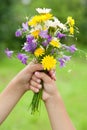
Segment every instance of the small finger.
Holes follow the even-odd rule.
[[[55,70],[51,70],[50,69],[49,74],[53,80],[56,80],[56,75]]]
[[[41,81],[41,79],[37,78],[35,75],[35,73],[32,77],[32,80],[38,83],[42,82]]]
[[[36,82],[32,79],[30,82],[30,85],[36,88],[41,89],[42,87],[42,85],[41,84]]]
[[[30,88],[33,92],[38,93],[39,91],[39,89],[34,87],[30,85]]]

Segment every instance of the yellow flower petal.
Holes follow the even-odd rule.
[[[56,59],[52,56],[48,55],[44,57],[41,62],[43,66],[44,70],[50,70],[54,68],[55,68],[56,63]]]
[[[60,48],[61,46],[61,45],[59,41],[60,40],[56,40],[55,39],[51,40],[50,44],[55,47]]]
[[[68,17],[67,19],[67,23],[68,22],[70,26],[74,26],[75,22],[75,21],[72,17]]]
[[[37,57],[42,56],[45,52],[46,51],[42,48],[38,48],[34,51],[34,55]]]
[[[74,28],[72,27],[70,27],[70,34],[72,34],[73,36],[74,32]]]
[[[36,30],[31,33],[35,38],[38,38],[40,31],[41,30]]]
[[[28,23],[29,26],[35,26],[39,23],[43,22],[52,18],[52,14],[48,13],[46,14],[35,15]]]

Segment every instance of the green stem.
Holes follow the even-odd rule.
[[[31,114],[34,114],[36,111],[39,112],[39,107],[42,97],[43,85],[43,81],[41,81],[42,86],[42,90],[41,88],[40,91],[38,93],[34,93],[33,98],[31,104]]]
[[[39,89],[41,90],[37,93],[34,93],[30,107],[31,107],[31,114],[34,114],[35,112],[39,112],[39,108],[42,97],[43,87],[44,87],[43,84],[44,86],[43,81],[44,80],[42,80],[41,79],[42,89]],[[43,71],[43,72],[47,73],[47,71]]]

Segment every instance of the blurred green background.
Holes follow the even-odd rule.
[[[77,47],[78,48],[79,48],[87,53],[87,1],[85,0],[18,0],[0,0],[0,93],[4,89],[9,82],[21,69],[25,67],[25,66],[21,64],[18,60],[14,59],[13,60],[9,60],[5,57],[4,53],[4,49],[8,47],[10,49],[19,49],[21,42],[22,42],[20,38],[16,38],[15,36],[15,32],[21,23],[25,21],[26,16],[30,17],[36,13],[35,8],[41,7],[50,8],[52,9],[52,13],[57,17],[63,22],[65,22],[67,17],[71,16],[75,19],[76,23],[76,25],[79,29],[80,33],[78,34]],[[57,66],[57,84],[59,88],[60,93],[63,98],[67,111],[68,112],[71,119],[77,130],[87,130],[87,61],[85,56],[84,53],[80,53],[82,54],[76,54],[72,59],[67,65],[65,68],[61,69]],[[36,130],[51,130],[50,124],[44,104],[42,103],[40,115],[31,116],[29,110],[28,110],[32,97],[32,92],[27,92],[16,106],[12,112],[2,125],[0,127],[1,130],[29,130],[27,129]]]

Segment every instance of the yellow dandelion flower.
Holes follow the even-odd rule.
[[[43,22],[52,18],[52,14],[48,13],[46,14],[35,15],[28,23],[29,26],[35,26],[39,23]]]
[[[31,33],[35,38],[38,38],[40,31],[41,30],[36,30]]]
[[[74,26],[75,22],[75,21],[72,17],[68,17],[67,19],[67,23],[68,22],[70,26]]]
[[[38,48],[34,51],[34,55],[37,57],[42,56],[45,52],[46,51],[42,48]]]
[[[73,36],[74,32],[74,28],[72,27],[70,27],[70,34],[72,34]]]
[[[41,18],[42,22],[43,22],[52,18],[53,17],[52,14],[49,13],[41,15]]]
[[[58,41],[60,40],[54,39],[52,40],[51,40],[50,44],[55,47],[60,48],[61,46],[60,42]]]
[[[28,23],[29,26],[35,26],[37,23],[37,21],[36,21],[38,17],[36,14]]]
[[[56,62],[57,62],[55,58],[52,56],[48,55],[44,57],[41,62],[43,66],[44,70],[47,70],[45,69],[50,70],[54,68],[55,68]]]

